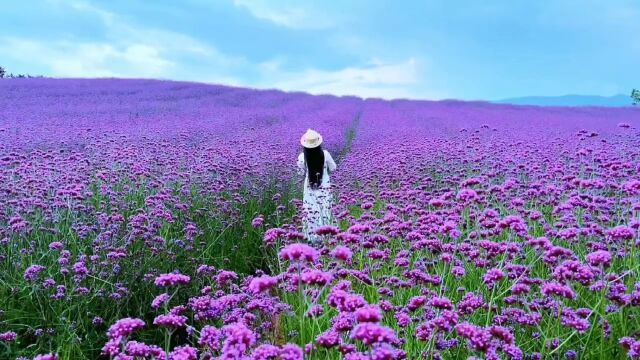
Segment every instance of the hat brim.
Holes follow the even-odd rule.
[[[315,148],[321,145],[323,141],[322,135],[312,141],[308,141],[310,140],[303,137],[300,141],[301,145],[306,148]]]

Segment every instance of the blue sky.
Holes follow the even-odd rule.
[[[365,97],[442,99],[447,98],[492,100],[529,95],[593,94],[598,95],[628,94],[633,87],[640,87],[640,0],[396,0],[308,1],[276,0],[270,1],[248,0],[24,0],[3,4],[0,10],[0,64],[10,71],[59,77],[134,77],[184,80],[342,95],[351,94]]]

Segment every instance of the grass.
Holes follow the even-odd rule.
[[[93,195],[81,202],[89,208],[79,208],[73,202],[51,214],[38,209],[28,216],[34,230],[27,234],[14,234],[4,246],[5,257],[0,261],[0,330],[8,329],[20,331],[19,341],[0,347],[0,359],[56,351],[62,359],[98,359],[108,325],[123,317],[139,317],[150,323],[157,314],[151,310],[150,303],[159,291],[151,281],[155,275],[176,270],[192,275],[200,265],[205,264],[234,271],[242,276],[261,271],[277,274],[284,272],[275,250],[263,247],[264,229],[290,223],[297,212],[291,200],[300,198],[300,189],[294,183],[270,184],[260,189],[246,187],[221,193],[205,193],[196,185],[170,184],[165,192],[145,182],[126,180],[112,186],[122,201],[101,189],[103,184],[97,178],[90,188]],[[561,315],[545,308],[537,309],[543,316],[538,325],[516,325],[516,342],[526,353],[539,352],[546,358],[562,358],[568,350],[575,350],[585,359],[625,358],[624,351],[616,340],[640,327],[640,312],[637,307],[624,307],[615,313],[607,310],[606,290],[595,291],[586,286],[575,284],[574,289],[578,295],[575,300],[559,300],[563,307],[593,309],[589,319],[593,326],[583,335],[561,324]],[[405,305],[410,298],[421,295],[426,288],[457,303],[468,290],[482,295],[489,305],[460,320],[489,326],[503,310],[512,306],[508,301],[512,282],[504,279],[490,289],[482,282],[487,269],[464,259],[466,275],[456,278],[451,272],[452,265],[441,260],[440,253],[425,248],[410,252],[410,265],[430,263],[426,272],[442,277],[441,284],[395,288],[394,305]],[[338,311],[327,307],[323,315],[313,318],[305,316],[314,305],[327,303],[328,286],[301,288],[295,292],[279,291],[279,298],[292,307],[292,312],[274,320],[273,343],[294,342],[303,346],[331,327],[331,321]],[[365,250],[355,252],[351,269],[368,272],[374,283],[368,284],[352,276],[353,292],[363,295],[368,302],[376,303],[385,298],[377,292],[389,276],[403,277],[404,269],[393,264],[395,254],[410,247],[404,238],[392,237],[386,246],[391,252],[389,261],[374,263]],[[508,229],[490,240],[498,243],[513,242],[522,244],[522,253],[509,259],[504,253],[492,258],[492,265],[502,269],[507,262],[529,266],[532,278],[551,279],[554,266],[545,264],[540,251],[526,244],[523,237]],[[130,255],[114,262],[88,261],[92,271],[86,278],[76,282],[72,273],[61,275],[60,252],[48,248],[53,241],[62,241],[72,254],[68,267],[81,260],[78,254],[105,259],[109,253],[125,247]],[[418,340],[414,335],[418,321],[402,330],[393,315],[386,314],[382,323],[406,335],[404,347],[411,358],[427,357],[437,344]],[[640,261],[635,247],[630,256],[616,256],[608,271],[625,275],[621,280],[629,290],[638,280]],[[486,210],[481,206],[460,210],[460,238],[438,235],[442,243],[459,243],[480,226],[471,214]],[[164,330],[154,329],[140,334],[140,340],[169,347],[187,342],[184,329],[168,335]],[[590,252],[589,243],[601,241],[597,236],[580,235],[574,240],[553,239],[554,244],[571,249],[581,261]],[[24,269],[31,264],[47,266],[43,276],[55,279],[57,284],[47,289],[24,280]],[[162,221],[146,220],[143,226],[153,226],[153,238],[136,234],[137,215],[165,209],[172,216]],[[347,208],[354,219],[371,214],[378,215],[391,202],[380,197],[376,184],[370,187],[375,196],[374,207],[367,211],[354,204]],[[173,295],[179,304],[200,291],[206,283],[196,278],[188,285],[180,287]],[[426,169],[430,179],[425,191],[436,193],[451,186],[438,170]],[[551,205],[530,200],[524,208],[539,210],[547,223],[552,224],[560,218]],[[345,144],[337,153],[341,162],[352,149],[359,122],[358,114],[347,131]],[[440,352],[444,358],[458,359],[478,355],[464,345]],[[512,211],[501,196],[489,195],[489,205],[504,215]],[[307,358],[313,360],[342,358],[337,350],[318,349]],[[102,224],[103,216],[122,215],[122,222],[106,227],[83,228],[82,224]],[[539,223],[528,220],[529,234],[534,237],[545,236],[545,231]],[[60,284],[65,286],[66,295],[60,300],[50,299]],[[604,225],[612,227],[621,223],[626,215],[621,212]],[[190,222],[200,230],[191,241],[185,231]],[[265,225],[255,228],[251,222],[259,215],[264,216]],[[339,224],[343,231],[353,223],[343,219]],[[601,325],[604,320],[612,326],[608,335]],[[559,347],[549,347],[547,343],[559,338]],[[443,334],[445,339],[455,339],[455,331]],[[101,318],[104,324],[93,325],[94,316]],[[77,293],[84,288],[91,289],[87,295]],[[463,261],[465,255],[454,253],[454,257]],[[583,215],[579,209],[575,214],[580,222]],[[498,183],[505,179],[499,177],[493,180]],[[523,175],[522,181],[531,181]]]
[[[567,351],[574,350],[584,359],[621,359],[626,357],[624,350],[618,343],[618,338],[629,335],[629,329],[640,329],[640,310],[636,307],[623,307],[619,312],[608,312],[605,308],[606,289],[594,291],[587,286],[575,285],[574,289],[578,295],[575,300],[559,300],[565,307],[593,309],[589,320],[592,325],[587,333],[582,334],[561,324],[561,316],[545,309],[537,310],[543,315],[541,323],[533,326],[517,325],[516,342],[527,354],[538,351],[546,358],[562,358]],[[429,274],[442,276],[442,285],[427,287],[457,303],[464,293],[459,288],[481,294],[487,302],[496,307],[496,312],[482,307],[466,320],[476,324],[491,325],[495,317],[504,309],[512,306],[505,301],[510,292],[511,281],[502,280],[492,290],[483,283],[483,277],[487,269],[469,263],[465,265],[466,275],[459,279],[451,274],[449,265],[439,260],[439,254],[424,249],[411,252],[411,264],[421,261],[435,261],[436,265],[428,270]],[[330,320],[337,312],[333,309],[318,318],[300,317],[310,306],[311,299],[293,294],[282,294],[286,302],[293,305],[295,315],[286,319],[285,329],[294,333],[303,328],[293,340],[301,346],[314,340],[320,334],[331,327]],[[399,251],[408,249],[408,243],[400,238],[392,238],[390,243],[385,246],[392,250],[391,261],[384,261],[381,268],[371,268],[366,251],[355,252],[351,269],[362,270],[375,269],[368,274],[379,284],[384,277],[394,276],[402,277],[405,270],[394,265],[393,258]],[[511,259],[511,263],[531,266],[532,276],[549,280],[554,267],[544,264],[541,252],[528,245],[524,245],[524,239],[511,231],[505,231],[499,236],[491,239],[497,242],[515,241],[523,244],[524,256]],[[614,273],[625,274],[624,283],[628,289],[632,289],[640,273],[640,259],[636,256],[616,257],[608,271]],[[598,241],[598,237],[580,237],[572,241],[554,238],[554,244],[572,249],[582,261],[591,250],[587,246],[588,242]],[[365,284],[350,275],[347,279],[353,282],[353,293],[363,294],[369,303],[377,303],[381,298],[377,292],[378,286]],[[418,358],[424,351],[432,349],[433,343],[426,344],[412,336],[408,336],[404,348],[411,358]],[[423,294],[420,287],[395,288],[394,305],[405,305],[409,298]],[[475,355],[468,347],[460,346],[449,350],[440,351],[445,359],[460,359]],[[460,224],[467,224],[460,239],[465,239],[469,232],[477,228],[479,224],[469,217],[469,211],[464,210]],[[322,349],[310,355],[309,359],[341,359],[339,351]],[[551,207],[530,203],[526,207],[541,210],[548,223],[556,220]],[[535,237],[544,236],[544,230],[536,222],[528,221],[529,233]],[[398,322],[388,314],[383,321],[384,325],[399,330]],[[358,206],[349,206],[349,212],[357,219],[366,212]],[[321,288],[317,303],[325,304],[328,293],[327,288]],[[370,214],[379,214],[378,210],[387,204],[379,200]],[[547,346],[552,339],[561,339],[560,346],[553,348]],[[601,321],[607,321],[611,326],[610,334],[606,334]],[[460,242],[455,239],[445,237],[440,239],[445,243]],[[345,220],[339,225],[345,231],[351,224]],[[415,324],[411,324],[407,333],[415,335]],[[495,198],[491,206],[500,207],[500,200]],[[500,268],[506,259],[504,254],[497,263]],[[444,338],[455,338],[454,333],[447,333]],[[432,190],[436,191],[439,184],[437,180]],[[615,218],[609,226],[617,225]]]
[[[61,359],[95,359],[106,339],[104,326],[94,326],[89,320],[99,315],[107,325],[122,317],[135,316],[150,321],[156,315],[149,312],[149,304],[158,291],[153,284],[142,279],[149,273],[195,270],[198,264],[208,264],[249,275],[259,269],[267,271],[274,265],[275,253],[267,253],[262,244],[262,230],[253,227],[250,222],[260,213],[270,225],[277,226],[291,219],[294,213],[289,201],[298,195],[294,186],[286,190],[269,188],[259,197],[251,196],[251,192],[239,193],[242,200],[227,219],[215,211],[215,199],[199,195],[196,189],[191,189],[190,208],[171,223],[165,223],[158,231],[165,240],[184,238],[184,226],[187,221],[196,223],[202,232],[195,238],[199,251],[195,257],[175,242],[167,242],[166,251],[155,252],[141,241],[129,245],[134,256],[123,259],[119,264],[120,272],[102,277],[91,276],[81,286],[104,291],[103,297],[93,291],[89,296],[72,295],[80,287],[67,277],[58,283],[67,285],[68,299],[57,301],[49,300],[50,291],[27,284],[22,276],[26,264],[37,263],[47,267],[47,275],[56,278],[58,253],[47,248],[50,242],[63,240],[71,252],[92,255],[93,247],[74,230],[75,223],[98,221],[87,215],[67,210],[59,212],[55,222],[48,222],[42,214],[35,212],[30,219],[36,230],[28,236],[17,236],[11,239],[12,248],[8,249],[0,277],[0,308],[5,309],[2,326],[25,330],[18,342],[0,351],[3,356],[53,351],[59,353]],[[628,307],[617,313],[607,313],[604,307],[604,291],[595,292],[586,287],[577,286],[578,299],[564,302],[574,308],[587,307],[594,309],[593,323],[606,319],[612,326],[612,335],[607,337],[601,327],[595,326],[586,334],[579,334],[561,325],[559,317],[545,316],[539,326],[519,327],[517,342],[526,351],[539,351],[550,357],[574,349],[591,359],[601,359],[605,353],[614,359],[624,356],[616,340],[631,328],[640,329],[638,311]],[[284,293],[280,296],[293,307],[293,314],[282,318],[283,334],[297,334],[290,339],[301,345],[311,342],[329,326],[336,311],[331,309],[318,318],[304,316],[313,305],[326,303],[329,288],[323,287],[316,298],[310,298],[303,293]],[[428,272],[442,277],[442,285],[429,288],[456,302],[462,297],[459,287],[480,293],[499,310],[510,306],[504,302],[510,287],[503,281],[491,290],[481,282],[486,269],[466,265],[466,275],[461,279],[453,277],[447,264],[439,261]],[[143,192],[146,187],[142,186],[126,196],[131,208],[121,212],[126,216],[116,246],[126,241],[127,223],[138,209],[145,209],[144,199],[153,194]],[[534,277],[548,278],[550,269],[541,262],[540,256],[533,248],[525,247],[525,256],[513,262],[531,266]],[[640,267],[638,257],[615,258],[611,270],[616,272],[631,271],[625,282],[629,288],[633,285]],[[365,284],[351,277],[354,292],[362,294],[371,303],[379,302],[378,286]],[[371,277],[378,282],[384,276],[402,276],[402,270],[387,261],[383,266],[371,272]],[[111,212],[118,211],[95,190],[93,197],[86,200],[95,207],[95,212]],[[573,242],[558,240],[556,244],[572,248],[582,260],[589,251],[586,246],[588,238]],[[409,337],[404,348],[415,357],[433,346]],[[410,298],[421,294],[421,290],[415,287],[396,289],[395,302],[402,305]],[[480,309],[469,320],[477,324],[492,322],[496,312]],[[115,303],[108,295],[118,293],[118,281],[138,285]],[[438,260],[438,255],[426,249],[411,252],[411,261]],[[371,266],[366,252],[356,252],[353,269],[364,270]],[[338,351],[318,350],[309,359],[340,359]],[[388,245],[394,255],[408,246],[404,240],[394,237]],[[474,354],[459,348],[441,353],[447,358],[463,358]],[[467,224],[461,239],[477,226],[465,210],[461,223]],[[163,333],[146,333],[146,341],[162,343]],[[549,206],[537,206],[548,222],[554,217]],[[517,235],[506,231],[493,241],[517,240]],[[545,234],[541,227],[532,222],[528,224],[534,237]],[[548,349],[545,343],[554,338],[564,339],[558,348]],[[195,282],[180,293],[193,294],[203,285]],[[359,206],[352,206],[349,211],[356,219],[365,212]],[[394,318],[386,315],[384,324],[399,329]],[[55,334],[36,337],[36,329],[53,330]],[[387,204],[379,199],[373,209],[375,214]],[[283,195],[277,204],[271,200],[276,192]],[[342,221],[341,226],[344,231],[351,224]],[[278,204],[285,205],[285,211],[277,211]],[[180,341],[181,334],[175,334],[172,341]],[[458,241],[447,237],[444,242]],[[20,249],[31,249],[26,254]]]
[[[163,184],[160,189],[157,181],[128,175],[125,171],[117,183],[111,183],[96,176],[88,187],[91,195],[82,200],[63,199],[67,206],[48,212],[37,210],[25,217],[33,229],[28,233],[11,235],[4,247],[5,257],[0,258],[0,325],[0,332],[10,329],[19,333],[18,341],[0,346],[0,359],[51,352],[58,353],[61,359],[95,359],[99,357],[108,326],[123,317],[138,317],[150,324],[157,314],[149,305],[159,291],[152,281],[155,275],[176,271],[191,275],[203,264],[235,272],[242,276],[253,274],[257,271],[272,272],[277,263],[276,250],[263,245],[264,229],[290,223],[296,212],[292,200],[301,198],[301,189],[294,181],[276,182],[281,176],[274,175],[257,189],[248,178],[240,189],[211,193],[203,191],[203,185],[176,182]],[[55,279],[55,284],[48,288],[28,282],[23,276],[25,268],[33,263],[47,267],[40,277]],[[197,294],[205,284],[195,279],[175,294],[176,302],[187,300],[187,294]],[[81,255],[100,259],[85,261],[92,272],[83,279],[74,279],[73,265],[81,260]],[[347,141],[339,153],[338,162],[348,153],[360,118],[358,114],[347,132]],[[160,344],[167,340],[163,331],[146,331],[140,340]],[[60,241],[70,253],[68,264],[60,265],[61,251],[49,249],[49,243]],[[108,254],[125,248],[127,256],[112,262],[104,262]],[[123,216],[121,222],[104,227],[100,224],[113,215]],[[185,229],[192,223],[200,230],[190,241]],[[171,342],[178,344],[185,341],[186,335],[183,331],[172,335]],[[264,217],[264,225],[255,228],[251,222],[258,216]],[[51,298],[60,286],[64,287],[64,296],[57,300]],[[151,227],[151,236],[135,232],[140,228]],[[151,214],[163,211],[169,214],[161,220]],[[139,214],[147,216],[142,225],[136,225]],[[94,318],[100,318],[100,324],[92,323]]]
[[[124,195],[122,203],[113,202],[99,190],[101,184],[97,182],[91,186],[93,195],[84,202],[90,207],[84,211],[61,209],[50,217],[36,210],[27,220],[32,224],[33,231],[29,234],[13,235],[5,248],[6,257],[0,263],[0,309],[4,311],[0,318],[0,333],[6,328],[20,333],[18,341],[0,348],[0,358],[22,355],[27,356],[45,352],[57,352],[61,359],[97,359],[101,348],[106,341],[106,327],[121,317],[139,317],[150,323],[156,314],[151,312],[150,303],[159,291],[148,278],[149,274],[167,273],[177,270],[192,275],[201,263],[234,271],[240,274],[253,274],[257,270],[269,271],[274,255],[261,244],[265,226],[278,226],[289,221],[296,211],[290,200],[297,197],[299,190],[292,184],[272,184],[258,192],[240,188],[236,193],[206,195],[193,186],[185,195],[176,184],[171,195],[177,199],[165,205],[174,216],[174,220],[160,222],[156,231],[157,237],[149,241],[132,235],[130,224],[133,217],[142,211],[149,212],[153,208],[144,201],[159,194],[153,187],[129,182],[117,184],[114,189]],[[88,263],[92,274],[80,282],[74,281],[72,266],[79,259],[75,254],[98,255],[104,260],[107,252],[125,247],[130,255],[112,264]],[[122,214],[123,222],[103,245],[90,242],[105,232],[94,229],[85,234],[78,230],[78,224],[98,224],[98,214]],[[44,278],[54,278],[56,283],[50,290],[28,282],[23,278],[24,269],[31,264],[45,265]],[[73,255],[70,259],[71,274],[60,275],[59,251],[49,249],[49,243],[60,240]],[[196,224],[200,232],[191,243],[185,240],[185,227],[188,222]],[[197,293],[204,284],[195,281],[177,295]],[[66,296],[58,301],[50,299],[60,285],[65,286]],[[252,227],[252,220],[259,215],[264,216],[265,224],[259,228]],[[164,334],[156,333],[145,340],[161,344]],[[100,317],[105,325],[92,325],[93,317]],[[177,209],[176,204],[189,204],[186,210]],[[91,289],[87,295],[77,294],[83,288]],[[229,206],[224,209],[219,208],[221,202]],[[280,196],[278,201],[272,201],[275,194]]]

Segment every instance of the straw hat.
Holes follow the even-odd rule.
[[[307,131],[302,137],[300,141],[301,145],[306,148],[315,148],[321,145],[321,144],[323,140],[322,136],[317,132],[311,129],[308,129]]]

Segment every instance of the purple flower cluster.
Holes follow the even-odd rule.
[[[12,331],[6,331],[8,332],[0,333],[0,341],[5,342],[12,342],[16,341],[17,337],[17,333],[16,333]]]
[[[155,278],[154,282],[156,286],[164,287],[169,286],[181,285],[185,285],[189,283],[191,279],[189,276],[177,273],[170,273],[164,274],[159,276]]]
[[[280,252],[280,257],[285,260],[295,261],[299,261],[316,262],[319,256],[318,251],[309,245],[298,243],[285,246]]]
[[[40,273],[46,269],[46,267],[39,265],[31,265],[25,270],[24,274],[24,278],[29,281],[35,281],[38,277]]]

